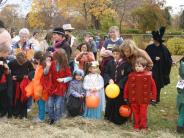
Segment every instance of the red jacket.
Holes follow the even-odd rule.
[[[156,100],[156,86],[154,81],[152,77],[152,73],[149,71],[145,71],[143,72],[133,72],[129,74],[127,83],[126,84],[124,90],[124,99],[128,99],[129,101],[129,103],[142,104],[149,104],[151,100]]]
[[[56,70],[56,63],[57,62],[53,61],[50,68],[49,73],[51,76],[51,80],[52,84],[49,94],[51,95],[56,94],[54,95],[64,96],[65,92],[66,92],[68,87],[68,83],[62,83],[57,81],[58,78],[63,78],[70,77],[72,76],[70,68],[68,67],[65,68],[60,70],[58,73]]]

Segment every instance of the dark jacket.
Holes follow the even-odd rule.
[[[68,62],[70,58],[72,53],[72,49],[71,49],[70,45],[67,40],[65,40],[63,41],[58,42],[55,44],[55,48],[60,48],[64,49],[67,55],[68,59]]]
[[[126,82],[128,78],[128,75],[131,71],[131,66],[128,62],[123,60],[118,63],[118,65],[116,65],[115,61],[113,60],[115,59],[111,60],[107,63],[107,64],[105,68],[104,75],[104,82],[105,86],[108,85],[110,79],[114,79],[112,80],[119,86],[121,90],[123,89]]]
[[[162,44],[158,47],[154,44],[152,44],[147,46],[146,51],[151,58],[153,62],[154,65],[153,66],[152,71],[153,77],[156,83],[157,88],[161,88],[170,83],[170,79],[169,77],[171,69],[172,64],[172,60],[171,55],[169,51],[166,46]],[[159,57],[160,59],[161,60],[156,60],[156,57]]]

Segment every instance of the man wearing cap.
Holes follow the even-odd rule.
[[[152,70],[152,74],[154,79],[156,83],[157,91],[157,103],[160,102],[160,94],[161,88],[162,88],[166,85],[170,83],[170,79],[169,77],[171,69],[172,61],[171,55],[169,51],[165,45],[163,44],[164,40],[162,39],[165,31],[165,27],[162,27],[158,30],[160,31],[152,31],[153,40],[153,44],[148,45],[146,49],[146,51],[151,58],[154,64]]]
[[[65,32],[63,28],[57,27],[59,28],[54,28],[53,33],[53,38],[55,42],[54,47],[56,49],[60,48],[64,49],[67,55],[68,59],[69,62],[71,56],[72,50],[67,40],[66,41],[66,37]]]

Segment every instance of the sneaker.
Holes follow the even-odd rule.
[[[41,123],[45,122],[38,117],[37,117],[33,119],[33,122],[36,123]]]
[[[184,127],[177,126],[176,130],[178,134],[179,133],[181,133],[179,134],[184,133]]]
[[[52,125],[56,122],[52,119],[53,120],[50,120],[49,124]]]
[[[30,112],[31,110],[32,109],[27,109],[27,112]]]

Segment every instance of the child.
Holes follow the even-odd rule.
[[[100,66],[101,75],[104,76],[104,71],[106,66],[108,62],[109,61],[113,59],[112,53],[112,49],[117,46],[119,46],[123,43],[123,39],[120,37],[119,28],[116,26],[111,26],[109,29],[109,34],[108,32],[109,38],[106,39],[104,43],[102,49],[101,47],[100,55],[102,59]]]
[[[93,61],[95,61],[95,58],[93,53],[91,52],[90,51],[89,46],[85,43],[81,43],[83,44],[80,44],[78,48],[80,51],[80,52],[76,57],[76,61],[80,62],[79,63],[79,68],[85,70],[86,64],[87,63]]]
[[[102,112],[104,108],[105,97],[104,94],[104,83],[103,79],[101,75],[97,73],[98,62],[94,61],[90,63],[89,64],[87,70],[87,75],[85,76],[83,85],[85,90],[86,90],[86,97],[91,95],[95,95],[98,96],[100,101],[98,107],[96,108],[90,108],[86,107],[85,109],[84,116],[85,117],[92,119],[101,119],[102,117]]]
[[[84,74],[83,70],[79,69],[78,69],[74,71],[73,76],[73,80],[70,82],[68,90],[68,95],[69,99],[68,97],[67,107],[69,114],[70,115],[72,116],[81,115],[83,111],[83,107],[84,101],[85,91],[83,87],[83,80],[82,82],[84,75]]]
[[[107,97],[106,98],[106,103],[105,118],[110,121],[114,123],[119,125],[126,122],[128,119],[129,118],[124,118],[120,116],[119,111],[120,106],[126,103],[122,100],[124,86],[127,80],[128,76],[128,75],[131,71],[131,65],[124,59],[119,47],[117,46],[112,49],[113,58],[115,59],[109,61],[106,66],[105,68],[104,75],[105,86],[106,86],[111,83],[113,83],[117,84],[120,88],[120,93],[117,98],[111,99]]]
[[[138,130],[141,129],[146,129],[147,127],[147,108],[149,103],[150,105],[150,101],[153,105],[156,103],[156,86],[154,80],[153,80],[151,72],[145,70],[146,68],[147,62],[144,58],[140,57],[135,60],[135,72],[130,73],[128,77],[128,80],[125,86],[124,93],[124,100],[128,103],[130,104],[131,109],[133,113],[134,119],[134,129]]]
[[[13,82],[13,114],[15,117],[24,118],[24,117],[27,118],[27,98],[24,90],[26,86],[25,81],[26,80],[28,84],[28,74],[34,70],[33,66],[31,62],[27,60],[25,53],[21,52],[16,55],[16,59],[9,62],[9,64],[8,64],[11,71],[11,74]]]
[[[38,117],[36,117],[33,121],[36,123],[40,123],[44,121],[45,119],[45,103],[48,99],[48,93],[49,89],[51,86],[51,84],[49,80],[49,77],[44,76],[44,69],[46,65],[46,56],[43,52],[39,51],[35,53],[34,58],[38,65],[36,68],[33,80],[30,82],[26,88],[27,96],[28,97],[32,96],[35,101],[37,102],[38,106]]]
[[[177,125],[177,132],[180,133],[184,133],[184,56],[180,61],[180,67],[179,71],[180,77],[181,78],[177,85],[177,89],[178,93],[177,98],[177,106],[179,114],[178,116]]]
[[[71,75],[72,76],[69,65],[68,64],[67,56],[64,50],[63,49],[59,49],[55,51],[53,55],[53,60],[51,64],[52,65],[47,65],[46,72],[45,70],[45,74],[51,74],[52,87],[51,88],[49,95],[48,106],[49,110],[49,114],[50,124],[52,124],[57,123],[64,112],[64,97],[68,87],[68,85],[67,83],[72,79]]]

